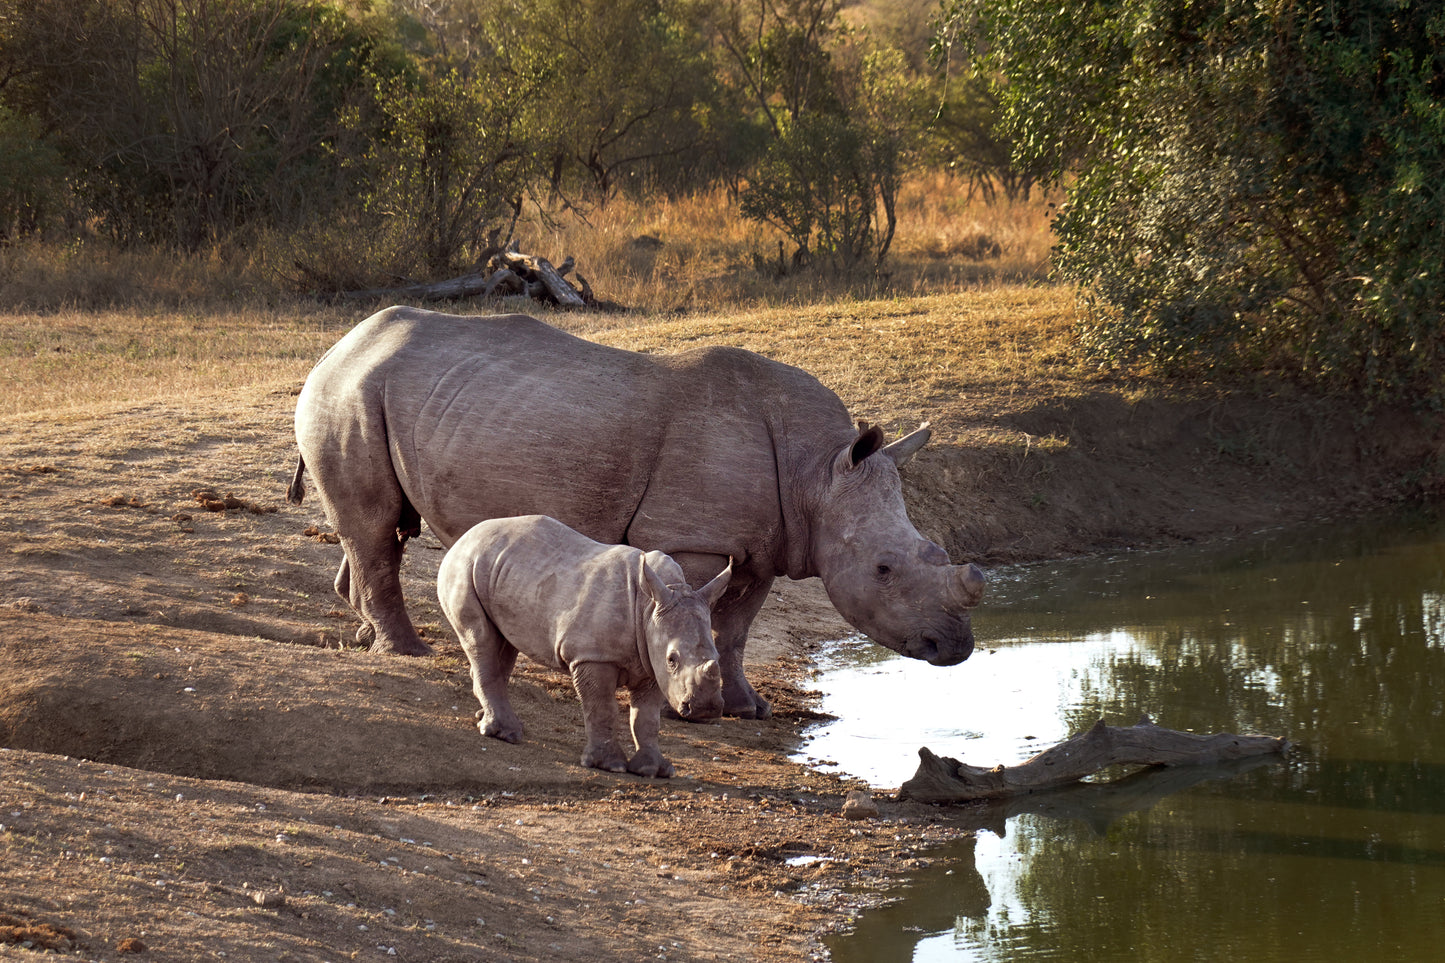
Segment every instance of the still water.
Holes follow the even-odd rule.
[[[919,745],[972,764],[1017,763],[1102,718],[1126,726],[1146,712],[1161,726],[1204,732],[1254,732],[1287,737],[1296,746],[1286,759],[1255,760],[1234,769],[1148,771],[1114,786],[1087,785],[979,815],[954,806],[951,817],[981,827],[975,838],[937,851],[893,906],[863,914],[854,932],[829,944],[835,963],[914,961],[1433,961],[1445,959],[1445,521],[1414,517],[1265,535],[1222,549],[1135,555],[992,572],[989,596],[974,616],[979,648],[968,662],[945,670],[906,660],[863,641],[839,645],[816,683],[836,720],[814,730],[800,757],[865,779],[877,789],[894,789],[914,773]]]

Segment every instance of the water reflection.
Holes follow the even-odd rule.
[[[1110,724],[1130,725],[1145,711],[1163,726],[1200,731],[1253,731],[1287,736],[1300,747],[1288,763],[1182,776],[1179,786],[1144,775],[1116,787],[1088,787],[973,817],[995,830],[946,852],[903,893],[903,902],[860,918],[856,932],[829,945],[837,961],[1249,959],[1253,960],[1438,959],[1445,936],[1445,685],[1445,529],[1437,519],[1418,518],[1302,533],[1279,533],[1226,549],[1032,567],[993,578],[994,598],[974,619],[982,649],[965,664],[944,670],[880,656],[876,646],[851,650],[819,680],[837,722],[819,730],[805,752],[887,789],[911,776],[920,744],[974,764],[1015,763],[1104,717]]]

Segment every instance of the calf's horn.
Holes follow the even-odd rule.
[[[955,572],[954,583],[955,596],[963,607],[972,607],[977,605],[983,596],[985,585],[984,575],[977,565],[970,563],[964,565],[954,566]]]

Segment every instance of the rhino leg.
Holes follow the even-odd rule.
[[[396,526],[379,529],[363,520],[355,520],[349,525],[336,518],[336,528],[343,533],[341,540],[344,556],[335,581],[336,592],[360,615],[363,624],[358,630],[357,639],[375,652],[408,655],[429,655],[433,650],[418,637],[405,608],[400,581],[400,568],[404,546]],[[401,522],[416,514],[397,488],[396,497],[400,503],[395,516]]]
[[[637,751],[627,762],[627,771],[641,776],[661,778],[671,778],[675,773],[675,766],[660,753],[659,740],[662,708],[665,704],[665,699],[659,687],[654,682],[644,686],[630,688],[631,702],[630,721],[633,738]]]
[[[344,551],[334,584],[337,595],[347,602],[360,617],[360,611],[359,600],[352,597],[349,560]],[[362,646],[368,647],[375,641],[376,633],[374,626],[363,617],[355,635],[357,643]]]
[[[582,766],[616,772],[624,772],[628,770],[627,759],[616,739],[617,704],[615,695],[619,673],[617,665],[600,662],[580,662],[571,665],[571,675],[582,706],[586,743],[586,747],[580,761]]]
[[[742,718],[769,719],[772,714],[771,704],[757,693],[744,675],[744,654],[749,628],[765,601],[773,579],[765,578],[746,584],[740,595],[726,594],[713,611],[712,620],[715,644],[718,651],[723,684],[724,715]]]
[[[759,695],[745,677],[743,667],[745,646],[750,625],[766,600],[773,578],[756,576],[744,570],[736,570],[728,589],[712,611],[712,627],[722,675],[723,715],[732,717],[766,719],[772,716],[771,704]],[[724,569],[729,560],[724,556],[684,553],[672,555],[683,569],[690,585],[699,588]],[[663,705],[668,718],[677,718],[671,707]]]
[[[481,643],[483,647],[475,656],[472,649],[466,649],[472,669],[474,691],[482,707],[476,714],[479,730],[482,734],[515,744],[520,742],[524,731],[523,725],[510,703],[508,685],[519,652],[492,626],[489,634],[494,638]],[[462,647],[468,648],[465,639]]]

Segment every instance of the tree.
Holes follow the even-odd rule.
[[[999,93],[1003,124],[1025,163],[1042,163],[1057,182],[1069,177],[1069,204],[1057,223],[1060,276],[1084,284],[1093,309],[1082,326],[1086,346],[1105,358],[1183,365],[1285,364],[1312,377],[1365,389],[1377,397],[1423,397],[1438,405],[1445,401],[1445,279],[1438,267],[1445,259],[1445,7],[1408,0],[1165,1],[1144,5],[1118,1],[1061,5],[1032,0],[950,0],[946,23],[962,32]]]
[[[693,0],[592,0],[582,3],[555,1],[534,5],[542,41],[551,38],[554,58],[550,78],[539,102],[553,117],[558,136],[551,178],[554,187],[560,187],[568,165],[587,178],[590,195],[603,203],[625,183],[666,179],[666,168],[700,151],[710,140],[709,118],[717,108],[714,73],[704,38],[696,26],[701,14]]]
[[[321,161],[322,147],[336,132],[337,112],[361,76],[361,68],[380,42],[338,5],[320,0],[54,0],[38,5],[19,0],[0,0],[0,42],[9,64],[0,74],[0,99],[40,123],[42,133],[63,152],[81,198],[109,232],[122,241],[161,241],[193,249],[257,218],[283,217],[310,193],[298,186]]]
[[[553,194],[581,191],[593,202],[604,203],[622,189],[685,186],[687,172],[698,169],[717,146],[718,88],[711,51],[701,27],[707,5],[701,0],[394,0],[421,28],[420,59],[482,76],[528,78],[534,83],[520,122],[546,162],[547,186]]]
[[[896,199],[905,164],[918,130],[916,87],[908,81],[903,56],[895,49],[879,47],[839,22],[839,0],[762,0],[755,7],[737,2],[721,5],[715,22],[720,45],[727,52],[734,88],[746,91],[771,138],[740,197],[743,216],[778,226],[796,245],[795,261],[821,260],[836,271],[850,272],[863,265],[878,269],[887,256],[897,224]]]
[[[56,206],[51,199],[62,192],[65,170],[60,152],[42,133],[33,119],[0,105],[0,243],[40,231]]]
[[[971,70],[953,71],[946,57],[940,67],[944,75],[936,86],[937,107],[928,124],[928,159],[965,179],[970,196],[981,195],[988,204],[994,201],[1000,189],[1009,201],[1027,201],[1035,185],[1047,178],[1048,172],[1039,164],[1022,164],[1017,161],[1013,142],[998,129],[998,95],[986,78]]]
[[[454,67],[435,77],[392,77],[379,80],[376,104],[381,116],[381,129],[363,160],[363,208],[380,230],[391,238],[382,246],[393,254],[414,251],[420,259],[416,267],[432,276],[444,275],[480,258],[488,244],[504,234],[510,237],[532,169],[533,158],[517,122],[526,93],[468,76]]]

